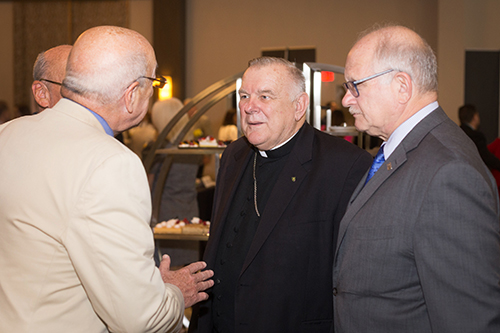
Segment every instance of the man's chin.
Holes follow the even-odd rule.
[[[358,132],[366,132],[366,127],[361,124],[357,121],[355,121],[354,126]]]
[[[249,136],[246,136],[248,141],[259,150],[265,150],[266,142],[259,137],[260,136],[255,135],[257,133],[253,133],[254,135],[250,134]]]

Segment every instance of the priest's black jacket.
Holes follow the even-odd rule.
[[[321,132],[306,123],[303,129],[297,133],[298,137],[274,186],[243,264],[238,280],[234,303],[235,325],[234,332],[242,333],[285,332],[331,332],[333,319],[332,270],[335,246],[339,224],[348,204],[351,194],[372,163],[372,158],[367,152],[344,140]],[[222,155],[215,193],[210,235],[204,255],[208,268],[213,269],[226,217],[245,167],[253,161],[254,149],[244,137],[230,144]],[[207,333],[213,332],[211,302],[210,298],[194,307],[189,332]]]

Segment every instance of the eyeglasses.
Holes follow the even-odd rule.
[[[388,73],[394,71],[394,69],[389,69],[382,72],[374,74],[365,78],[359,80],[346,82],[343,84],[345,89],[350,91],[350,92],[355,98],[359,97],[359,92],[357,87],[358,85],[367,81],[378,77]]]
[[[51,83],[57,85],[61,86],[63,84],[55,81],[54,81],[46,79],[41,79],[38,81],[43,81]]]
[[[153,87],[158,88],[160,89],[164,87],[167,81],[166,77],[160,76],[156,78],[153,78],[145,76],[141,76],[141,78],[145,78],[150,80],[153,81]]]

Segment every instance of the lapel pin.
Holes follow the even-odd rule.
[[[390,162],[387,164],[387,168],[388,172],[390,170],[392,170],[392,164]]]
[[[296,177],[294,176],[295,177],[291,177],[292,182],[295,182],[296,181]]]

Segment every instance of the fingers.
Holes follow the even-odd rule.
[[[209,297],[209,295],[208,294],[204,292],[200,292],[199,294],[198,292],[196,304],[197,303],[201,301],[207,300]]]
[[[193,274],[193,278],[194,277],[196,282],[200,282],[206,280],[210,278],[214,275],[214,272],[211,270],[204,270],[206,271],[201,271],[195,274]]]
[[[209,296],[208,295],[207,293],[201,292],[196,295],[196,296],[189,299],[185,299],[185,308],[188,308],[201,301],[207,300]]]
[[[169,270],[170,269],[171,261],[171,259],[168,254],[164,254],[162,257],[162,259],[160,265],[166,266]]]
[[[206,267],[206,263],[202,261],[200,261],[192,263],[185,267],[187,269],[188,269],[191,274],[193,274],[198,271],[203,269]]]
[[[159,269],[163,280],[164,282],[168,282],[167,277],[167,276],[170,272],[170,268],[171,260],[169,256],[167,255],[163,255],[162,260],[160,263]]]
[[[202,271],[206,267],[206,263],[201,261],[193,263],[177,271],[170,271],[170,265],[171,261],[169,255],[164,255],[160,264],[160,270],[164,282],[174,284],[180,289],[184,297],[186,309],[187,308],[201,301],[208,299],[208,294],[204,292],[206,290],[210,288],[214,285],[214,281],[210,279],[215,273],[211,270]]]
[[[197,289],[200,293],[201,292],[210,288],[214,285],[214,281],[212,280],[207,280],[209,281],[205,281],[197,283]]]

